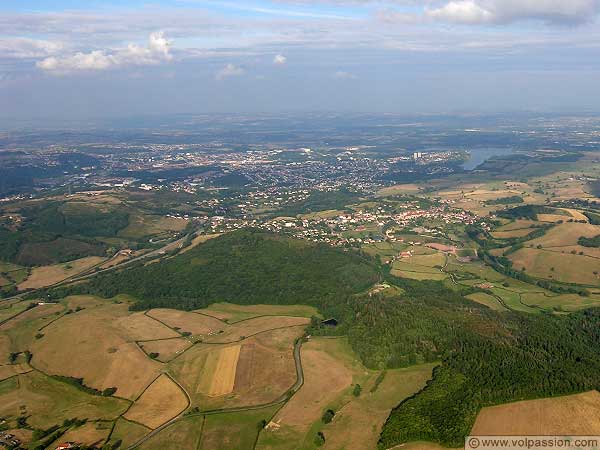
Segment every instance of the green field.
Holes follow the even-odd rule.
[[[53,379],[39,372],[35,371],[0,382],[0,416],[5,418],[10,422],[14,422],[19,416],[28,416],[27,422],[34,428],[45,429],[61,423],[66,419],[77,417],[81,418],[114,419],[126,410],[129,404],[125,400],[90,395],[83,392],[75,387]]]
[[[199,450],[227,450],[231,449],[248,450],[253,450],[259,434],[264,424],[269,422],[278,408],[278,406],[252,411],[236,413],[207,415],[205,418]]]
[[[467,295],[466,298],[489,307],[490,308],[499,311],[507,311],[508,309],[495,297],[489,294],[482,292],[478,292],[471,294]]]
[[[135,443],[140,439],[151,431],[151,430],[139,424],[127,420],[120,416],[116,421],[112,432],[109,439],[109,444],[114,445],[117,441],[121,441],[121,447],[126,448]]]
[[[313,307],[302,305],[254,305],[242,306],[229,303],[213,303],[206,308],[197,310],[198,312],[212,316],[230,323],[234,323],[251,318],[268,315],[279,316],[283,316],[310,317],[319,315],[318,310]]]
[[[146,441],[139,448],[142,450],[151,450],[174,449],[180,448],[183,449],[197,449],[203,430],[203,424],[204,420],[203,416],[198,416],[181,419],[174,423]]]

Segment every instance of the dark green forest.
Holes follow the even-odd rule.
[[[592,247],[596,248],[600,247],[600,235],[591,238],[583,237],[583,236],[578,239],[578,244],[582,246],[588,247]]]
[[[129,224],[129,215],[123,211],[113,210],[103,212],[96,208],[82,206],[65,210],[63,202],[46,202],[39,205],[26,207],[19,211],[24,219],[17,230],[0,225],[0,260],[12,262],[28,266],[52,264],[67,261],[81,257],[95,255],[105,255],[107,245],[95,239],[100,236],[108,237],[114,236]]]
[[[600,341],[600,310],[594,309],[568,316],[532,315],[509,313],[500,315],[496,321],[490,321],[492,315],[486,313],[470,327],[464,327],[459,333],[425,389],[402,403],[391,413],[381,435],[380,446],[386,448],[407,441],[426,440],[453,447],[462,445],[474,422],[476,415],[482,407],[513,401],[561,395],[600,388],[600,364],[598,348]]]
[[[327,192],[317,191],[312,191],[306,200],[286,206],[281,210],[277,211],[277,215],[282,216],[294,216],[301,214],[309,213],[315,211],[321,211],[339,209],[344,210],[348,204],[355,203],[360,200],[360,196],[356,193],[345,189]]]
[[[524,203],[524,201],[522,197],[518,195],[513,195],[515,196],[511,196],[488,200],[485,203],[488,205],[504,205],[513,204]]]
[[[541,205],[523,205],[525,206],[520,206],[509,209],[498,211],[495,213],[500,217],[511,219],[517,219],[521,218],[524,219],[537,220],[537,214],[555,214],[557,210]]]
[[[406,441],[425,440],[458,447],[473,425],[477,413],[482,407],[511,401],[574,393],[600,387],[600,310],[592,309],[569,315],[530,315],[514,312],[497,312],[463,298],[472,290],[456,291],[446,288],[441,282],[401,280],[391,276],[374,260],[357,252],[341,250],[255,231],[240,231],[221,236],[178,256],[156,263],[96,277],[85,284],[52,290],[51,295],[58,298],[72,293],[88,293],[111,297],[119,293],[127,293],[138,299],[133,308],[139,310],[160,306],[184,309],[196,309],[218,301],[237,303],[308,304],[318,307],[323,316],[337,318],[338,327],[322,326],[319,320],[313,320],[309,333],[347,335],[354,350],[367,367],[378,369],[404,367],[423,362],[440,362],[433,378],[424,390],[402,403],[392,412],[382,432],[380,446],[386,448]],[[383,280],[398,286],[403,294],[394,297],[367,294],[369,287]]]
[[[241,304],[307,304],[321,307],[339,298],[366,290],[380,278],[379,269],[375,261],[350,252],[334,249],[325,245],[317,245],[253,231],[242,231],[225,235],[161,263],[135,267],[124,271],[94,277],[88,284],[68,289],[110,297],[124,292],[138,299],[135,308],[169,307],[189,310],[205,307],[212,303],[223,301]],[[59,290],[59,296],[67,293]]]

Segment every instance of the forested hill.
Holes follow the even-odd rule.
[[[193,309],[205,307],[212,303],[224,301],[241,304],[308,304],[320,306],[339,297],[364,291],[379,280],[379,272],[376,262],[354,253],[256,231],[236,231],[209,241],[184,253],[157,263],[95,277],[88,283],[75,290],[111,297],[120,293],[125,293],[137,298],[136,309],[145,309],[159,306],[183,309]]]

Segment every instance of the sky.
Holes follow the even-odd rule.
[[[1,0],[0,5],[0,120],[29,120],[113,118],[147,114],[296,112],[309,111],[423,113],[532,111],[549,112],[598,112],[600,108],[600,0],[155,0]]]

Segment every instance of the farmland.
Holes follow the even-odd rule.
[[[243,340],[242,344],[197,344],[169,364],[170,372],[175,379],[179,380],[190,395],[194,406],[200,405],[207,409],[258,405],[271,402],[282,396],[296,382],[296,372],[292,352],[294,340],[302,334],[302,327],[291,327],[273,330]]]
[[[343,449],[358,450],[376,447],[382,427],[392,408],[407,397],[414,394],[424,387],[426,381],[430,378],[433,365],[419,365],[406,369],[395,369],[373,374],[365,381],[361,395],[353,398],[346,403],[337,411],[333,421],[322,428],[327,439],[323,449],[339,450]],[[378,382],[383,375],[383,381]]]
[[[210,397],[217,397],[231,393],[233,390],[236,377],[236,370],[241,349],[241,345],[233,345],[219,348],[208,352],[206,359],[204,363],[203,374],[196,390]]]
[[[128,420],[141,424],[149,428],[154,429],[176,416],[186,409],[189,404],[185,393],[180,389],[178,385],[167,376],[163,374],[151,383],[123,417]]]
[[[0,415],[9,418],[22,415],[29,416],[28,422],[35,428],[44,429],[68,419],[75,417],[89,417],[109,420],[117,417],[126,410],[128,404],[124,400],[91,396],[81,392],[76,387],[72,387],[38,372],[29,372],[0,382],[0,389],[2,401],[0,405]]]
[[[565,253],[548,249],[544,249],[524,248],[513,254],[510,258],[516,268],[520,269],[524,268],[526,272],[537,278],[552,279],[563,282],[568,282],[587,285],[600,285],[600,279],[597,274],[600,260],[594,257],[588,257],[577,254]]]
[[[18,285],[19,289],[32,289],[44,287],[52,285],[64,280],[85,270],[93,267],[103,262],[105,258],[93,256],[56,265],[37,267],[33,269],[29,277]]]
[[[229,303],[213,303],[204,309],[198,310],[198,312],[215,317],[228,323],[234,323],[242,320],[260,316],[274,316],[286,314],[297,317],[305,317],[310,318],[311,316],[318,315],[318,311],[313,307],[300,305],[294,306],[266,305],[260,305],[262,304],[242,306]]]
[[[600,420],[598,419],[600,411],[600,394],[596,391],[590,391],[584,393],[568,396],[525,401],[485,408],[478,415],[472,430],[470,434],[479,435],[597,435],[600,431]]]
[[[30,304],[11,303],[1,330],[3,357],[16,350],[33,356],[0,366],[0,416],[14,420],[26,413],[29,426],[42,430],[73,417],[82,417],[107,424],[100,428],[92,423],[64,428],[64,435],[75,441],[93,444],[121,441],[129,446],[173,419],[173,424],[143,443],[142,448],[161,448],[162,443],[178,439],[182,442],[197,442],[201,435],[180,430],[190,430],[187,425],[201,419],[202,449],[226,448],[230,441],[223,434],[222,427],[238,427],[237,444],[252,446],[258,434],[257,422],[271,418],[276,409],[265,407],[254,412],[210,415],[186,418],[181,414],[186,410],[198,413],[200,407],[209,409],[269,404],[280,400],[296,381],[297,374],[293,356],[293,345],[308,323],[308,318],[281,315],[295,312],[312,313],[313,309],[299,306],[259,307],[224,306],[225,310],[246,318],[237,324],[198,313],[187,313],[165,309],[153,311],[154,315],[127,311],[129,299],[121,297],[108,301],[88,296],[67,297],[59,303],[25,308]],[[233,340],[241,343],[204,344],[200,341],[213,331],[206,322],[228,329],[225,341]],[[176,325],[181,325],[197,333],[188,335]],[[279,315],[260,315],[271,312]]]
[[[305,383],[295,396],[271,419],[276,425],[273,429],[261,434],[257,448],[261,449],[270,450],[285,448],[288,442],[303,442],[302,447],[311,446],[314,437],[310,432],[313,425],[318,423],[325,409],[339,400],[344,391],[350,389],[353,381],[353,368],[343,360],[331,355],[331,346],[338,345],[335,341],[331,343],[326,340],[316,340],[303,345],[302,355]],[[328,376],[322,376],[326,370]]]

